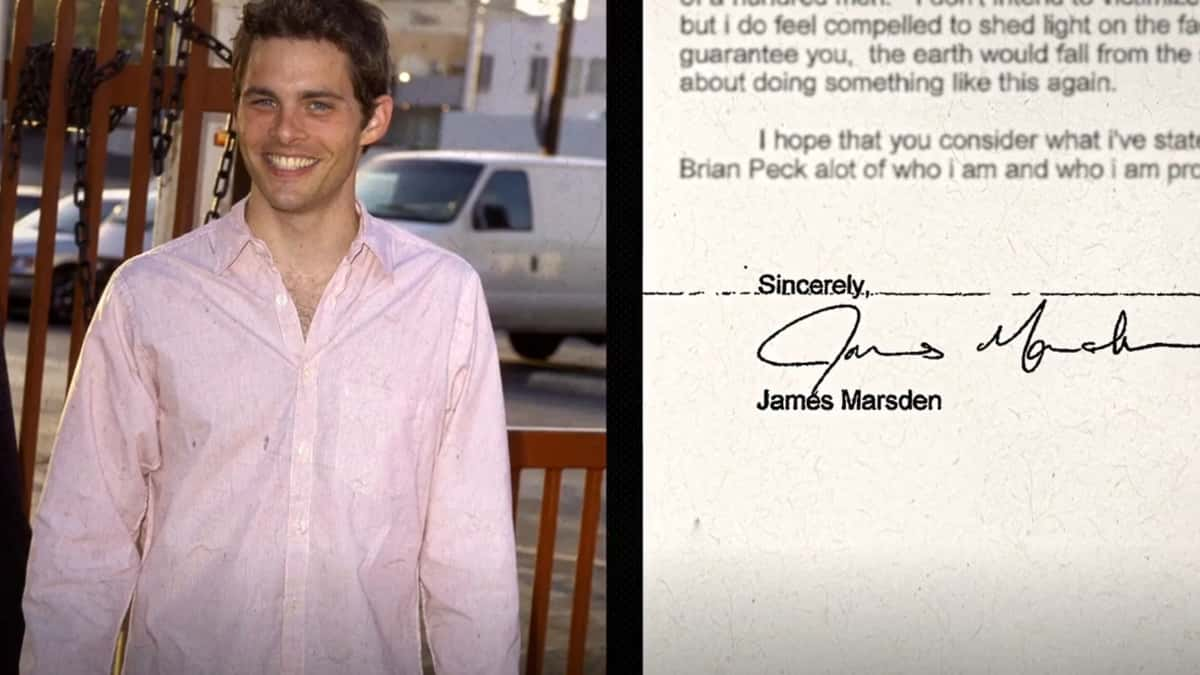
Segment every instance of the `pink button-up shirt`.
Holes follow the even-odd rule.
[[[276,673],[357,675],[421,672],[420,607],[438,673],[516,673],[519,657],[518,595],[505,419],[496,346],[479,278],[465,261],[395,226],[363,215],[358,235],[326,288],[305,340],[292,302],[268,250],[244,223],[244,200],[225,217],[127,262],[113,277],[97,309],[69,392],[35,523],[24,606],[27,627],[23,671],[52,675],[108,674],[121,620],[132,600],[125,674]]]

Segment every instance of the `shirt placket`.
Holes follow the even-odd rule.
[[[333,275],[314,315],[307,341],[299,331],[299,322],[290,297],[285,291],[281,291],[282,302],[276,302],[282,337],[292,353],[298,355],[296,400],[293,424],[293,450],[290,462],[287,549],[284,586],[283,663],[282,672],[288,675],[304,673],[306,649],[305,638],[307,577],[309,564],[311,511],[314,471],[315,441],[318,431],[318,415],[317,374],[327,327],[337,323],[331,317],[337,313],[337,298],[345,286],[350,270],[349,260],[344,260]]]
[[[279,280],[280,291],[276,298],[277,315],[283,338],[291,353],[296,355],[296,394],[294,406],[289,463],[289,479],[282,631],[282,672],[288,675],[304,673],[306,648],[305,639],[307,580],[309,568],[311,509],[313,485],[313,446],[316,436],[317,405],[316,382],[317,365],[315,359],[310,359],[299,326],[295,308]]]

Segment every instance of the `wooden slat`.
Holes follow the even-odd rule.
[[[76,8],[74,0],[60,0],[58,6],[47,126],[45,132],[41,211],[35,262],[36,271],[31,303],[19,445],[23,463],[25,496],[28,506],[32,493],[43,380],[55,234],[57,219],[57,205],[65,143],[67,75],[71,57]]]
[[[204,112],[231,112],[233,107],[232,86],[232,70],[227,67],[207,68],[207,76],[198,91],[197,97],[189,100],[186,106],[190,111],[194,100]],[[137,105],[144,93],[138,89],[149,81],[149,66],[154,51],[150,50],[142,53],[148,55],[143,62],[129,65],[114,81],[114,105]],[[164,69],[164,81],[168,85],[174,81],[175,66],[167,65]],[[188,77],[189,81],[193,72],[189,61]]]
[[[208,48],[199,42],[193,42],[187,64],[187,77],[184,83],[183,105],[186,110],[182,117],[182,131],[175,141],[180,144],[176,189],[175,215],[172,236],[178,237],[191,231],[194,225],[198,173],[200,165],[200,137],[202,128],[203,116],[196,103],[202,95],[208,69]],[[211,21],[212,0],[196,0],[193,19],[199,26],[209,26]]]
[[[514,523],[519,501],[519,476],[522,469],[546,469],[536,554],[531,617],[527,652],[526,675],[540,675],[544,669],[545,639],[548,623],[548,611],[561,483],[563,469],[586,469],[585,494],[576,569],[568,659],[568,673],[581,673],[586,645],[586,636],[601,498],[600,487],[606,465],[606,435],[603,430],[583,430],[532,428],[511,428],[508,433],[513,491]]]
[[[538,430],[510,429],[509,435],[510,459],[515,466],[522,467],[555,468],[606,468],[605,433],[596,431],[556,429],[551,433],[546,433],[549,429]]]
[[[154,103],[151,88],[149,69],[139,68],[136,72],[136,79],[130,80],[136,84],[135,89],[140,96],[132,103],[138,110],[135,126],[132,154],[130,185],[130,201],[127,214],[126,235],[123,257],[127,259],[142,252],[145,231],[148,187],[152,170],[151,161],[152,150],[150,137],[152,120],[150,112]],[[153,0],[147,0],[144,18],[143,53],[148,61],[153,59],[154,31],[157,19],[157,7]],[[122,74],[128,76],[130,70],[128,64]],[[117,80],[113,80],[114,92],[117,86]]]
[[[124,69],[112,81],[112,105],[131,106],[139,106],[146,92],[141,89],[149,82],[150,63],[153,56],[148,56],[144,62],[128,62]],[[230,112],[233,106],[232,87],[232,70],[227,67],[214,67],[208,69],[207,77],[199,94],[199,106],[205,112]],[[174,81],[175,66],[167,64],[164,68],[164,82],[168,84]],[[149,35],[150,41],[150,50],[142,53],[153,55],[152,31]],[[28,31],[23,39],[28,42]]]
[[[550,592],[553,568],[553,559],[562,475],[562,469],[551,468],[546,470],[544,485],[532,595],[532,604],[526,670],[526,675],[539,675],[543,673]]]
[[[519,508],[519,500],[520,480],[521,468],[510,463],[512,506],[511,504],[514,526],[515,527],[517,520],[517,516]]]
[[[32,28],[34,0],[17,0],[14,10],[15,28],[12,34],[12,58],[5,80],[7,108],[6,123],[2,130],[5,140],[0,172],[0,270],[10,270],[12,257],[12,232],[15,219],[16,189],[19,182],[19,164],[12,161],[8,140],[13,124],[19,80],[19,73],[25,62],[25,53]],[[7,324],[9,288],[9,274],[0,274],[0,339]],[[6,55],[0,54],[0,60]],[[27,491],[25,499],[29,499]]]
[[[96,265],[99,222],[104,215],[101,211],[105,174],[109,133],[110,83],[106,82],[99,85],[93,93],[86,177],[87,203],[85,223],[87,227],[86,265],[91,269],[91,284],[95,292],[100,292],[96,280]],[[117,49],[117,34],[119,30],[118,0],[103,0],[100,10],[99,31],[97,41],[96,63],[98,68],[115,56]],[[67,386],[73,376],[87,326],[83,313],[85,288],[77,279],[73,301],[72,329],[67,364]]]
[[[586,475],[579,541],[577,555],[567,665],[567,675],[582,675],[591,597],[591,589],[600,512],[603,471],[598,469],[588,469]]]

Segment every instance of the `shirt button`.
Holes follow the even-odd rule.
[[[302,377],[303,381],[307,383],[311,383],[313,379],[313,370],[311,366],[305,366],[302,370]]]
[[[308,525],[308,521],[306,518],[300,520],[297,525],[296,529],[297,533],[302,535],[307,533]]]
[[[280,307],[284,307],[287,303],[287,298],[285,294],[281,293],[276,295],[275,300],[276,304]]]
[[[310,451],[308,443],[302,443],[297,446],[297,453],[299,457],[307,457]]]

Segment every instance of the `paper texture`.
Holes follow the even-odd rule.
[[[649,673],[1184,673],[1200,664],[1200,537],[1197,399],[1200,395],[1199,145],[1194,141],[1199,86],[1193,7],[1132,3],[994,4],[669,1],[645,7],[644,116],[645,671]],[[792,79],[796,92],[755,92],[754,78],[764,72]],[[741,72],[743,92],[683,91],[712,75],[734,90]],[[739,35],[742,17],[762,20],[762,34]],[[833,63],[808,63],[810,48],[831,48]],[[969,34],[952,33],[956,21],[969,23]]]

